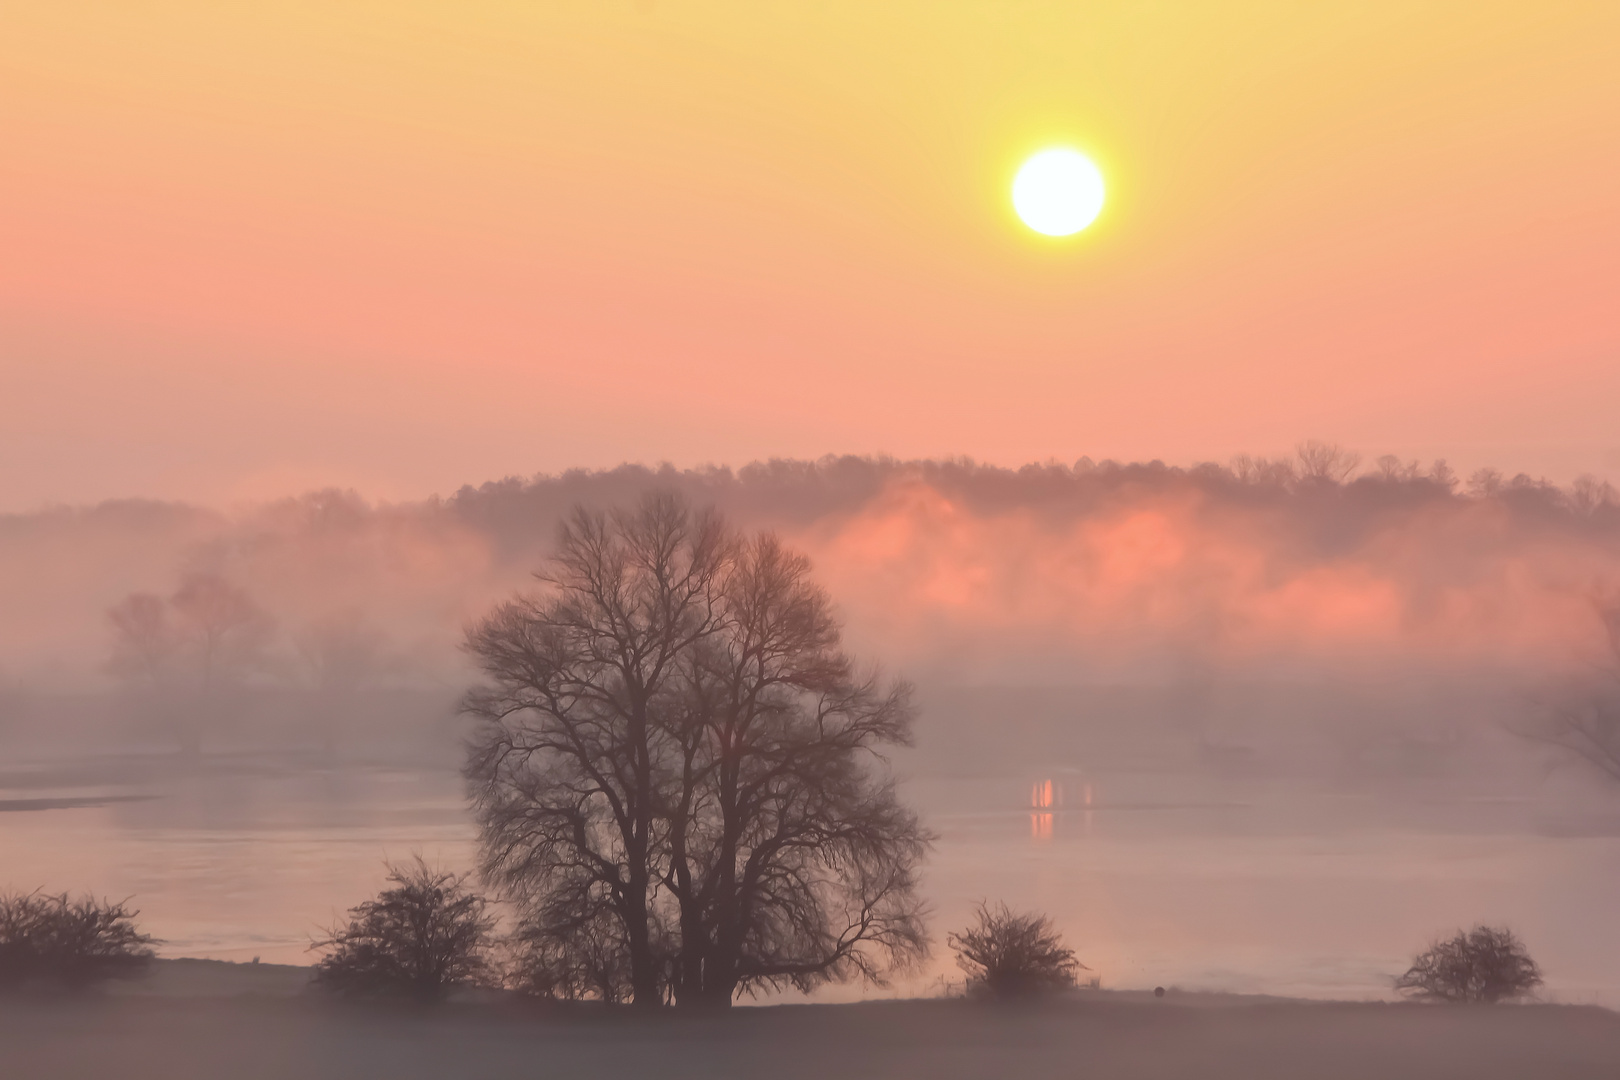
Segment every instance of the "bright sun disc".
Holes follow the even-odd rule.
[[[1105,189],[1101,173],[1089,159],[1076,151],[1065,149],[1051,149],[1037,154],[1026,162],[1018,172],[1012,187],[1013,205],[1020,219],[1034,231],[1056,237],[1071,235],[1089,226],[1100,213],[1104,200]]]

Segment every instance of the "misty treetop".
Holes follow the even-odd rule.
[[[909,687],[886,682],[844,652],[827,595],[810,579],[808,562],[769,534],[739,535],[713,512],[692,512],[679,497],[660,493],[614,515],[577,510],[563,526],[540,592],[504,603],[469,632],[467,646],[486,678],[465,702],[476,722],[466,770],[482,835],[483,872],[520,910],[531,985],[559,995],[725,1007],[739,992],[861,978],[879,982],[927,953],[916,874],[931,837],[898,799],[881,753],[911,740]]]

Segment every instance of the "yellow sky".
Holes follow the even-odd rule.
[[[695,2],[19,3],[0,1],[0,510],[134,493],[222,501],[333,483],[404,497],[510,473],[666,459],[685,464],[831,452],[966,454],[1004,463],[1085,455],[1182,461],[1285,449],[1303,437],[1552,474],[1620,472],[1612,404],[1620,392],[1620,76],[1620,5],[1602,3],[994,2]],[[1111,200],[1093,228],[1066,242],[1036,237],[1015,222],[1006,189],[1023,156],[1057,142],[1086,149],[1107,174]]]

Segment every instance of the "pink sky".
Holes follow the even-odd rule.
[[[631,461],[720,462],[844,452],[972,456],[1001,463],[1080,457],[1189,461],[1286,450],[1301,438],[1566,479],[1585,471],[1620,479],[1620,195],[1620,7],[1593,3],[1105,3],[1084,5],[980,3],[419,3],[38,5],[8,13],[0,48],[0,511],[134,494],[226,503],[337,483],[394,499],[504,476]],[[1005,188],[1023,155],[1056,142],[1092,152],[1111,185],[1104,217],[1072,242],[1038,241],[1011,218]]]

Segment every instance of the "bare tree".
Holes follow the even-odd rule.
[[[1470,495],[1480,498],[1487,498],[1497,496],[1504,490],[1506,484],[1501,471],[1490,467],[1481,467],[1469,476],[1468,491]]]
[[[419,855],[410,867],[389,866],[388,880],[395,886],[350,910],[348,924],[331,929],[327,937],[310,946],[328,953],[315,968],[315,982],[343,993],[358,995],[400,995],[433,1002],[455,987],[479,982],[489,972],[489,949],[495,922],[485,898],[465,888],[466,876],[430,869]]]
[[[877,978],[925,949],[914,874],[929,837],[895,797],[874,753],[910,738],[906,687],[883,688],[842,653],[827,599],[808,579],[808,564],[767,537],[741,542],[713,514],[693,514],[671,496],[651,496],[636,511],[609,517],[578,512],[562,532],[558,555],[543,578],[550,592],[504,605],[471,631],[468,643],[489,681],[467,698],[467,710],[479,720],[466,769],[482,831],[485,874],[520,906],[539,971],[629,970],[628,996],[636,1003],[729,1004],[739,990],[858,977]],[[588,997],[619,998],[602,976],[545,976],[555,987],[590,987]],[[622,952],[589,944],[606,927],[612,928]]]
[[[1245,453],[1241,453],[1233,456],[1230,460],[1228,467],[1233,476],[1239,481],[1246,484],[1256,482],[1260,463],[1252,455]]]
[[[1526,996],[1543,983],[1540,969],[1514,934],[1506,928],[1478,926],[1468,932],[1459,931],[1452,939],[1436,943],[1415,958],[1411,967],[1394,981],[1396,989],[1422,999],[1458,1003],[1494,1003]]]
[[[169,617],[168,605],[162,597],[148,593],[133,593],[107,611],[116,636],[110,667],[114,673],[150,686],[161,685],[171,676],[178,644],[176,631]]]
[[[1236,478],[1246,484],[1289,487],[1297,480],[1297,474],[1293,461],[1286,459],[1268,459],[1264,457],[1252,457],[1247,454],[1238,454],[1231,459],[1230,468]]]
[[[366,621],[361,612],[351,609],[310,622],[294,639],[294,646],[309,686],[320,692],[353,694],[386,667],[387,636]]]
[[[1613,506],[1620,502],[1620,496],[1611,483],[1606,480],[1601,480],[1589,474],[1584,474],[1574,479],[1569,496],[1571,505],[1579,514],[1590,515],[1605,507]]]
[[[1385,454],[1376,459],[1377,478],[1383,481],[1393,483],[1408,483],[1423,478],[1422,467],[1416,459],[1404,463],[1396,455]]]
[[[680,799],[670,812],[668,885],[680,904],[680,954],[673,987],[680,1002],[727,1006],[738,992],[790,985],[806,991],[823,982],[857,977],[876,982],[926,954],[923,914],[915,895],[916,870],[931,840],[879,768],[883,747],[909,744],[913,713],[906,684],[883,687],[875,674],[860,674],[842,647],[827,595],[810,580],[808,560],[763,534],[732,548],[716,602],[721,628],[687,657],[689,693],[677,718],[682,750]]]
[[[1296,455],[1299,462],[1301,479],[1310,482],[1338,484],[1344,482],[1354,471],[1361,461],[1360,456],[1333,443],[1327,443],[1316,440],[1308,440],[1297,445]]]
[[[660,908],[670,791],[679,751],[668,720],[680,698],[680,657],[716,630],[715,592],[731,539],[715,515],[691,515],[673,495],[645,499],[637,512],[606,516],[579,509],[561,530],[558,552],[542,581],[550,588],[544,597],[523,597],[501,606],[470,631],[467,646],[487,675],[488,684],[468,695],[464,709],[481,722],[472,739],[466,772],[481,833],[485,877],[522,905],[528,925],[543,934],[565,934],[611,915],[619,924],[629,961],[631,998],[639,1007],[657,1006],[662,996],[669,912]]]
[[[144,973],[153,958],[154,939],[136,930],[133,918],[139,913],[129,910],[125,902],[114,903],[87,896],[71,901],[67,894],[51,895],[36,892],[25,894],[0,894],[0,990],[52,984],[70,990],[81,990],[105,980],[134,978]]]
[[[239,674],[255,660],[269,632],[270,624],[268,617],[246,592],[213,574],[191,574],[184,577],[169,603],[181,636],[205,694],[211,694],[226,679]]]
[[[14,680],[8,676],[3,666],[0,666],[0,737],[4,736],[8,729],[23,720],[28,706],[28,698],[22,687]]]
[[[1546,721],[1535,728],[1533,737],[1570,752],[1616,781],[1620,781],[1620,701],[1611,695],[1594,693],[1588,696],[1576,696],[1554,707]]]
[[[948,944],[957,954],[957,962],[967,975],[969,993],[995,997],[1021,996],[1070,989],[1076,984],[1078,972],[1086,968],[1066,946],[1048,917],[1037,913],[1014,913],[1003,903],[993,908],[981,902],[976,910],[975,925],[947,936]]]
[[[202,728],[221,707],[221,698],[259,665],[271,627],[270,619],[245,592],[213,574],[192,574],[184,577],[175,593],[166,599],[151,593],[133,593],[106,612],[116,634],[109,669],[124,679],[175,733],[186,752],[200,750]]]
[[[1522,736],[1557,747],[1582,760],[1615,781],[1620,781],[1620,596],[1594,596],[1593,606],[1605,630],[1608,648],[1608,663],[1595,667],[1557,692],[1537,716],[1518,732]]]
[[[386,635],[366,621],[360,611],[351,609],[310,622],[293,639],[296,655],[302,669],[304,685],[310,696],[309,713],[319,727],[326,752],[335,752],[346,724],[357,709],[361,693],[391,666]]]

